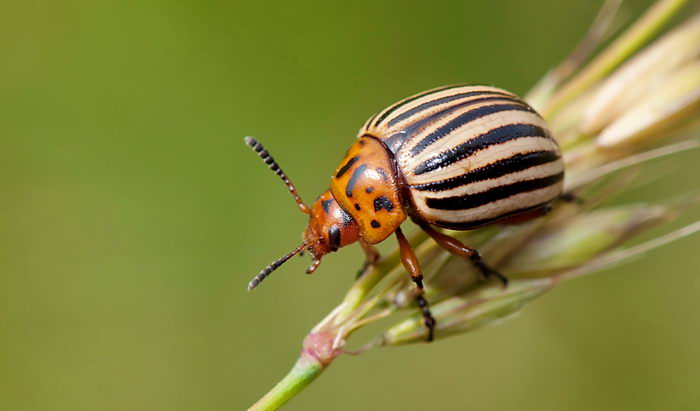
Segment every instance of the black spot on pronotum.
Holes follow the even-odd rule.
[[[371,223],[370,223],[373,228],[377,228],[381,227],[381,224],[376,220],[372,220]]]
[[[339,178],[347,172],[359,158],[360,157],[355,156],[350,159],[341,169],[339,169],[336,175],[336,178]]]
[[[374,187],[370,187],[372,186],[368,187],[365,189],[366,193],[372,193],[374,191]]]
[[[358,212],[359,210],[360,212],[361,208],[360,204],[356,203],[355,202],[354,207]]]
[[[364,172],[366,170],[367,166],[366,164],[363,164],[356,168],[347,184],[346,189],[346,194],[348,197],[352,197],[352,192],[357,182]]]
[[[335,225],[334,225],[328,230],[329,242],[330,240],[330,245],[333,251],[336,251],[339,247],[340,249],[340,239],[341,233],[339,228]]]
[[[374,210],[378,212],[379,211],[383,209],[385,209],[388,211],[392,211],[394,207],[393,203],[388,198],[384,196],[379,196],[381,197],[377,197],[374,201]]]
[[[333,201],[332,199],[327,199],[329,200],[323,200],[321,204],[324,211],[324,212],[328,214],[330,210],[330,207]]]

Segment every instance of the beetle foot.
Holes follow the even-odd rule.
[[[483,262],[483,260],[479,254],[475,252],[470,258],[472,262],[476,265],[479,270],[482,281],[485,281],[492,277],[492,276],[498,278],[502,283],[504,288],[507,287],[509,281],[507,277],[498,271],[493,269]]]
[[[579,205],[585,204],[583,199],[572,192],[566,192],[559,195],[559,200],[564,201],[562,202],[573,203]]]
[[[432,342],[434,338],[434,330],[436,325],[436,321],[432,315],[430,310],[429,305],[423,294],[422,287],[420,288],[416,288],[415,297],[414,297],[424,319],[424,324],[428,331],[428,334],[426,338],[426,342]]]

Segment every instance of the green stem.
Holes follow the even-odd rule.
[[[354,310],[359,306],[377,283],[378,283],[399,264],[399,254],[397,249],[394,252],[383,258],[374,266],[370,272],[366,273],[357,280],[346,294],[343,300],[345,307],[342,311],[338,313],[335,319],[335,323],[341,323],[345,321],[352,315]],[[415,245],[423,243],[427,238],[427,234],[419,230],[411,239],[411,243]]]
[[[301,355],[287,375],[263,397],[250,407],[249,411],[259,411],[277,410],[319,376],[325,368],[322,363],[311,355],[305,350]]]

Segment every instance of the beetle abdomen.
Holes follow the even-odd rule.
[[[469,229],[490,223],[506,217],[534,210],[544,206],[558,196],[562,191],[564,167],[557,144],[552,138],[543,119],[529,106],[507,91],[486,86],[455,86],[433,90],[404,100],[388,108],[366,123],[361,132],[379,137],[394,154],[411,198],[414,210],[426,222],[453,229]]]

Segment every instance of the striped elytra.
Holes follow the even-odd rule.
[[[369,119],[358,133],[360,138],[372,137],[381,141],[392,154],[403,185],[404,201],[414,217],[431,224],[457,230],[474,228],[512,216],[542,208],[560,195],[563,183],[564,168],[558,144],[551,136],[543,119],[527,104],[511,93],[498,88],[482,86],[451,86],[436,89],[407,98],[387,108]]]
[[[560,151],[545,122],[529,105],[510,92],[495,87],[458,85],[438,88],[409,97],[390,106],[368,119],[332,176],[329,190],[323,193],[310,208],[303,203],[290,180],[260,143],[251,137],[245,140],[284,181],[302,211],[310,216],[302,244],[260,272],[249,284],[250,290],[289,258],[307,248],[314,260],[307,273],[315,271],[323,256],[359,240],[367,258],[365,267],[377,261],[379,255],[372,245],[394,234],[398,240],[401,260],[417,286],[416,301],[422,313],[431,341],[435,324],[423,294],[423,276],[416,256],[399,227],[408,218],[415,222],[442,247],[473,262],[484,277],[495,276],[506,284],[506,277],[487,266],[477,251],[432,227],[436,226],[456,230],[466,230],[501,221],[523,220],[541,215],[562,193],[564,166]]]

